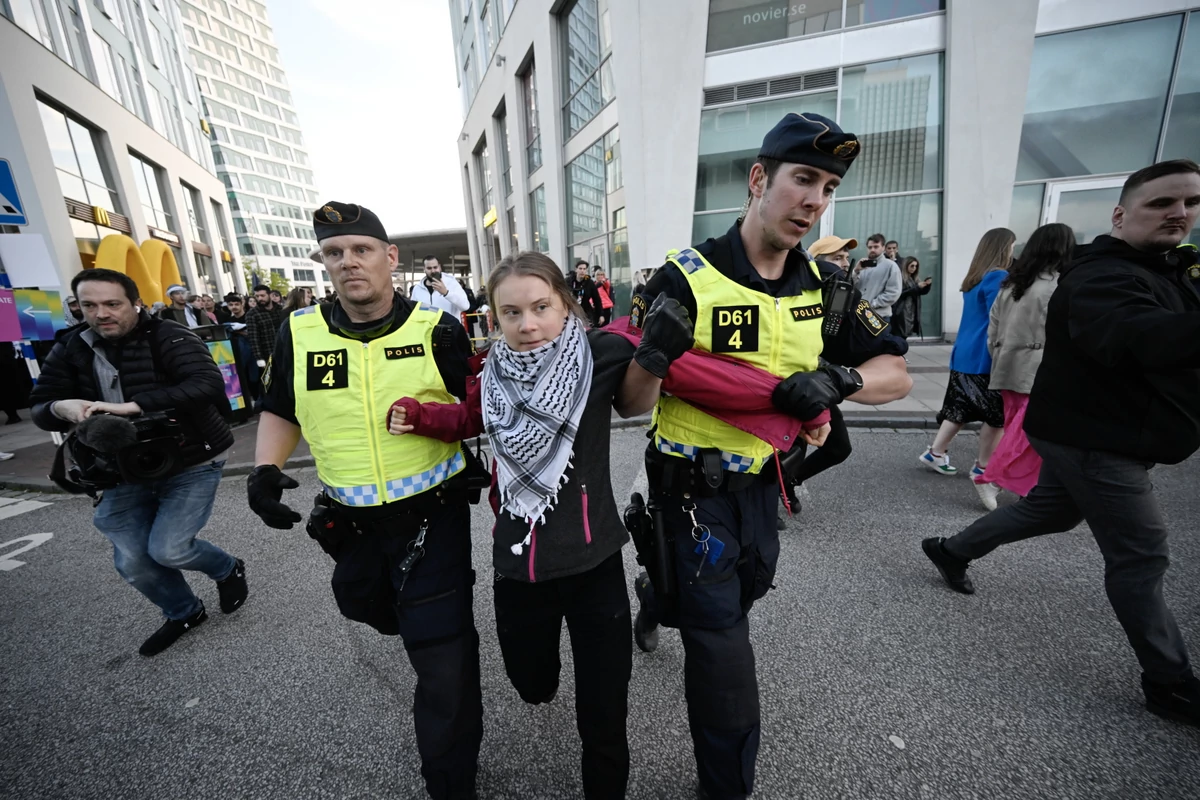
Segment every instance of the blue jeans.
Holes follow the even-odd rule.
[[[115,568],[124,579],[161,609],[168,619],[184,619],[197,613],[203,606],[182,575],[182,569],[198,571],[217,581],[227,578],[237,563],[234,557],[209,542],[195,538],[210,516],[225,461],[203,463],[167,479],[147,484],[123,485],[105,491],[94,516],[94,525],[113,543]]]

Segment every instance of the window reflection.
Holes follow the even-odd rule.
[[[1045,184],[1014,186],[1010,215],[1009,228],[1016,234],[1016,242],[1014,248],[1014,256],[1019,256],[1030,235],[1040,226],[1042,216],[1045,190]]]
[[[1017,170],[1017,181],[1134,171],[1154,161],[1160,134],[1182,17],[1177,15],[1040,37],[1035,42]]]
[[[844,70],[840,127],[857,135],[863,149],[838,189],[839,197],[932,189],[941,187],[942,55],[933,55],[882,62]]]
[[[1200,45],[1200,12],[1193,12],[1190,16],[1187,35],[1175,87],[1162,157],[1166,160],[1185,158],[1200,160],[1200,92],[1200,61],[1193,57]]]
[[[819,114],[832,118],[836,117],[837,103],[836,91],[770,101],[702,111],[695,211],[741,208],[745,200],[750,169],[757,157],[764,136],[789,112]]]

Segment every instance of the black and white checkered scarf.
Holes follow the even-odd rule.
[[[501,339],[491,347],[482,375],[483,420],[498,467],[498,485],[502,509],[527,521],[532,528],[557,501],[558,490],[568,481],[565,474],[572,461],[573,445],[592,382],[593,359],[583,323],[572,313],[562,333],[555,340],[532,351],[515,352]],[[512,548],[518,556],[529,539]]]

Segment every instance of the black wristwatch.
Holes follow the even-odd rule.
[[[836,370],[846,377],[844,379],[852,383],[855,388],[851,391],[843,393],[843,397],[847,397],[863,389],[864,383],[860,373],[853,368],[831,363],[824,365],[832,370]]]

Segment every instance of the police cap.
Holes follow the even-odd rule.
[[[759,153],[759,158],[769,158],[784,162],[812,166],[842,177],[861,150],[861,146],[855,135],[843,132],[836,122],[818,114],[811,113],[803,114],[789,113],[766,135]]]
[[[331,201],[324,204],[315,211],[313,217],[313,227],[318,242],[337,236],[348,235],[357,235],[373,237],[390,244],[386,231],[378,217],[368,209],[357,205]]]

